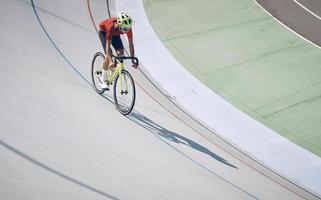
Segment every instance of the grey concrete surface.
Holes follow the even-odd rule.
[[[86,81],[90,81],[90,66],[91,58],[95,51],[100,50],[100,45],[96,34],[90,22],[86,3],[75,0],[65,1],[35,1],[37,13],[52,42],[47,37],[36,18],[30,2],[17,0],[2,0],[0,10],[0,96],[0,199],[7,199],[228,199],[312,199],[316,197],[276,175],[267,176],[262,167],[252,165],[253,161],[208,132],[171,104],[138,71],[131,70],[138,85],[137,100],[133,113],[127,118],[118,113],[113,104],[110,94],[103,96],[97,95]],[[105,1],[91,1],[96,20],[105,17]],[[53,44],[60,50],[65,59],[58,52]],[[71,68],[74,67],[80,75]]]

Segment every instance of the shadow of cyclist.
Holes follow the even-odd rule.
[[[237,167],[229,163],[225,159],[218,155],[214,153],[205,147],[187,138],[169,130],[154,122],[145,116],[135,111],[133,111],[128,117],[129,119],[138,124],[142,126],[153,133],[154,133],[173,142],[180,144],[183,144],[189,146],[194,149],[206,154],[207,154],[218,161],[224,164],[237,169]]]

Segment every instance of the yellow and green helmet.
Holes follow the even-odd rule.
[[[118,15],[117,20],[119,26],[122,30],[126,30],[128,31],[131,27],[133,23],[133,21],[130,16],[123,12],[122,12]]]

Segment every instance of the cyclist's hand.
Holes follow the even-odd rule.
[[[137,64],[133,62],[132,63],[132,68],[133,66],[136,70],[138,68],[138,64]]]
[[[112,61],[109,65],[109,69],[115,68],[115,63],[113,62]]]

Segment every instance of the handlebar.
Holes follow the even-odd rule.
[[[129,59],[132,59],[134,63],[134,64],[138,65],[139,63],[139,62],[138,58],[134,57],[118,56],[120,57],[114,56],[113,57],[118,61]]]

